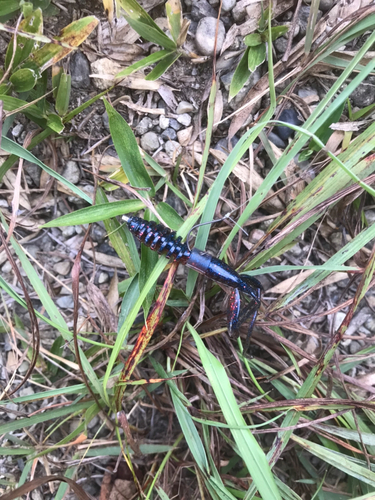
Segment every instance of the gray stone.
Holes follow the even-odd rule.
[[[316,89],[309,87],[303,87],[298,90],[298,96],[302,98],[318,95],[318,91]]]
[[[138,124],[135,128],[136,132],[140,135],[144,135],[153,125],[152,120],[148,117],[144,117]]]
[[[287,39],[283,37],[280,37],[273,41],[274,46],[278,53],[283,54],[286,52],[288,41]]]
[[[293,247],[288,250],[294,257],[298,257],[302,255],[301,254],[305,253],[304,252],[299,243],[296,243]]]
[[[196,21],[197,22],[207,17],[212,17],[216,18],[217,17],[217,13],[215,9],[205,0],[201,0],[197,1],[193,1],[192,4],[191,17],[192,21]]]
[[[56,305],[64,309],[73,309],[74,305],[74,303],[72,295],[67,295],[65,296],[59,297],[56,301]]]
[[[198,51],[203,55],[211,56],[214,52],[216,29],[217,20],[216,17],[206,17],[200,20],[198,24],[195,41]],[[225,27],[222,21],[220,19],[219,23],[217,41],[217,53],[219,53],[223,45],[225,37]]]
[[[13,137],[18,138],[22,132],[24,127],[23,126],[23,125],[19,123],[13,127],[12,132]]]
[[[25,247],[27,251],[30,255],[36,259],[37,259],[40,251],[41,251],[39,246],[34,244],[29,244],[31,245],[25,245]]]
[[[77,51],[72,55],[70,63],[71,83],[73,88],[80,89],[86,89],[90,87],[90,65],[88,59],[81,51]]]
[[[269,132],[268,137],[269,140],[279,148],[284,149],[286,148],[286,143],[277,135],[273,132]]]
[[[182,149],[182,148],[179,143],[175,141],[170,140],[165,143],[164,148],[167,155],[171,158],[175,158],[181,153]]]
[[[361,350],[362,348],[361,342],[354,340],[350,342],[349,349],[350,354],[355,354]]]
[[[320,0],[319,6],[319,10],[323,11],[321,12],[326,12],[330,10],[334,5],[335,4],[335,0]]]
[[[41,168],[37,165],[33,163],[26,161],[24,163],[24,168],[26,173],[30,178],[32,182],[36,187],[40,187]]]
[[[68,272],[69,274],[71,268],[71,264],[70,261],[65,260],[57,263],[53,266],[53,270],[58,274],[64,276],[68,275]]]
[[[91,237],[93,241],[100,243],[106,238],[107,234],[107,232],[100,224],[96,223],[97,224],[93,224],[91,232]]]
[[[141,137],[141,146],[145,151],[149,152],[153,152],[158,149],[160,145],[158,135],[154,132],[151,131],[146,133]]]
[[[105,272],[101,272],[99,275],[98,280],[98,284],[102,284],[107,282],[109,279],[109,275]]]
[[[222,0],[222,12],[229,12],[234,8],[236,4],[236,0]]]
[[[29,363],[27,361],[23,361],[20,366],[19,366],[17,371],[22,375],[26,373],[28,371],[29,367]]]
[[[190,103],[186,101],[182,101],[178,104],[177,111],[176,109],[177,114],[192,113],[194,110],[194,106]]]
[[[7,412],[9,411],[6,412],[7,417],[11,420],[15,420],[17,417],[17,415],[12,411],[18,412],[19,409],[17,404],[16,404],[12,402],[7,404],[6,403],[5,408],[11,411]]]
[[[375,223],[375,210],[366,210],[365,212],[365,216],[367,221],[369,225],[371,225]]]
[[[347,315],[343,312],[340,311],[336,313],[334,317],[333,327],[333,331],[336,332],[339,328],[344,320],[346,316]]]
[[[177,121],[185,127],[189,127],[191,123],[191,115],[187,114],[188,113],[184,113],[180,115],[179,115],[177,119]]]
[[[106,130],[110,131],[109,122],[109,120],[108,113],[105,111],[102,116],[102,121],[103,125]]]
[[[342,248],[343,244],[343,236],[341,232],[335,232],[330,235],[329,240],[335,249],[339,249]]]
[[[174,119],[170,119],[170,124],[169,122],[170,127],[176,130],[177,131],[181,129],[181,126],[176,119],[172,118]]]
[[[25,397],[33,395],[35,392],[32,387],[25,387],[27,388],[22,388],[19,392],[19,396],[21,397]]]
[[[62,175],[64,178],[73,184],[77,184],[79,182],[81,173],[78,164],[74,161],[70,160],[68,161],[67,161],[63,170]]]
[[[228,146],[228,142],[226,138],[221,138],[216,144],[214,147],[214,149],[218,150],[226,154],[227,156],[229,153]]]
[[[310,6],[308,6],[302,5],[299,12],[298,17],[298,22],[300,29],[300,34],[301,36],[305,36],[310,12]],[[322,15],[322,12],[318,10],[317,18],[317,22],[319,21]]]
[[[76,234],[76,230],[74,226],[67,226],[62,228],[62,234],[65,238],[69,238]]]
[[[361,108],[363,108],[375,102],[375,85],[367,82],[363,82],[351,93],[350,98],[354,106]]]
[[[177,134],[174,128],[168,128],[162,132],[161,137],[165,140],[176,140],[177,138]]]
[[[2,266],[1,270],[2,268],[2,273],[7,274],[11,272],[12,272],[12,266],[10,262],[8,261]]]
[[[164,115],[160,115],[159,120],[159,125],[162,130],[164,130],[168,128],[170,124],[170,119],[168,118]]]

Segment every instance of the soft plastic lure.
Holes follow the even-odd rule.
[[[261,295],[262,287],[258,280],[252,277],[239,274],[224,262],[203,251],[196,248],[190,249],[187,243],[182,243],[182,238],[168,228],[153,221],[147,221],[138,217],[123,216],[131,233],[145,245],[160,254],[165,254],[167,258],[171,259],[188,267],[226,287],[231,288],[227,312],[228,330],[229,334],[238,336],[240,326],[250,318],[250,322],[244,350],[247,350],[254,325],[261,302]],[[251,302],[246,304],[241,310],[241,301],[240,296],[241,292],[251,298]]]

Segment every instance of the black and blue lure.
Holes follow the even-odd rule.
[[[262,287],[258,280],[250,276],[240,275],[223,261],[214,257],[208,253],[195,248],[190,249],[187,243],[182,243],[182,238],[168,228],[153,221],[147,221],[138,217],[123,216],[131,233],[142,243],[159,254],[182,264],[215,281],[224,287],[231,288],[227,312],[228,330],[229,334],[238,336],[240,326],[250,318],[250,322],[244,349],[248,349],[250,338],[257,316],[261,301]],[[249,297],[252,300],[241,309],[240,292]]]

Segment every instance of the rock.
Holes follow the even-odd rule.
[[[186,101],[182,101],[178,104],[177,111],[176,109],[177,114],[181,115],[185,113],[192,113],[194,110],[194,106],[190,103]]]
[[[91,237],[93,241],[100,243],[107,237],[107,232],[100,224],[96,223],[97,224],[93,224],[91,232]]]
[[[371,225],[375,223],[375,211],[373,210],[366,210],[365,212],[365,216],[367,221],[369,225]]]
[[[135,131],[140,135],[144,135],[149,129],[153,127],[153,125],[152,120],[148,117],[144,117],[138,124],[135,128]]]
[[[62,228],[62,235],[67,239],[75,235],[76,234],[76,230],[74,226],[67,226]]]
[[[19,123],[13,127],[11,134],[12,132],[13,137],[18,138],[21,134],[23,130],[23,125]]]
[[[41,168],[37,165],[33,163],[26,161],[24,161],[24,168],[26,173],[30,178],[32,182],[35,186],[39,188],[40,186]]]
[[[79,182],[81,173],[79,167],[75,161],[70,160],[68,161],[67,161],[63,170],[62,175],[64,178],[73,184],[77,184]]]
[[[354,340],[353,342],[352,340],[349,346],[349,350],[350,354],[355,354],[361,350],[362,348],[362,346],[359,341]]]
[[[329,240],[333,247],[337,250],[341,249],[344,244],[343,240],[343,236],[341,232],[335,232],[331,234]]]
[[[253,229],[250,234],[249,237],[249,242],[254,244],[256,243],[264,236],[265,232],[260,229]]]
[[[230,12],[236,5],[236,0],[222,0],[222,12]]]
[[[8,261],[2,266],[1,270],[2,268],[2,273],[7,274],[11,272],[12,272],[12,266],[10,262]]]
[[[67,295],[65,296],[59,297],[56,301],[56,305],[64,309],[73,309],[74,305],[74,303],[72,295]]]
[[[293,108],[289,108],[282,111],[280,115],[279,120],[294,125],[301,125],[303,122],[299,118],[298,112]],[[283,140],[286,141],[290,137],[294,136],[294,131],[290,128],[283,126],[276,126],[274,129],[275,133]]]
[[[170,124],[169,122],[170,127],[176,130],[177,131],[181,129],[181,126],[176,119],[170,119]]]
[[[166,130],[169,127],[170,123],[170,119],[163,115],[160,115],[159,120],[159,125],[162,130]]]
[[[299,11],[298,16],[298,22],[300,29],[300,34],[301,36],[305,36],[310,12],[310,6],[306,6],[302,5]],[[319,21],[322,15],[322,12],[318,10],[317,18],[317,22]]]
[[[176,140],[177,138],[177,134],[175,129],[171,128],[167,128],[162,132],[161,136],[164,140],[168,141],[169,140]]]
[[[177,135],[178,141],[181,145],[182,146],[186,146],[189,144],[192,134],[193,130],[193,126],[190,126],[190,127],[183,129],[177,132]]]
[[[192,4],[191,17],[192,21],[196,21],[197,22],[203,19],[203,18],[212,17],[216,19],[217,15],[217,13],[215,9],[205,0],[200,0],[198,1],[193,1]]]
[[[6,413],[7,417],[11,420],[15,420],[17,417],[18,416],[14,413],[12,412],[18,412],[19,410],[18,405],[12,402],[7,404],[6,403],[5,408],[10,411],[6,411]]]
[[[296,243],[293,247],[288,250],[294,257],[300,257],[304,252],[304,251],[301,247],[299,243]]]
[[[27,361],[23,361],[20,366],[19,366],[17,371],[22,375],[26,373],[28,371],[29,367],[29,363]]]
[[[282,36],[274,40],[273,44],[278,53],[283,54],[285,53],[288,45],[288,40]]]
[[[268,139],[279,148],[281,149],[285,149],[286,148],[286,144],[278,135],[271,131],[268,135]]]
[[[68,275],[68,272],[69,274],[71,268],[71,264],[70,261],[65,260],[58,263],[53,266],[53,270],[58,274],[64,276]]]
[[[108,131],[110,131],[109,122],[109,120],[108,113],[105,111],[102,116],[102,121],[104,128]]]
[[[191,123],[191,115],[187,114],[188,113],[184,113],[180,115],[179,115],[177,119],[177,121],[185,127],[189,127]]]
[[[228,146],[228,142],[226,138],[220,138],[214,147],[213,149],[219,150],[227,155],[229,154]]]
[[[70,61],[71,83],[73,88],[80,89],[86,89],[90,87],[90,65],[88,60],[86,56],[80,51],[76,51],[72,56]]]
[[[347,315],[343,312],[340,311],[336,313],[334,317],[333,328],[333,332],[335,332],[338,330],[346,316]]]
[[[298,90],[298,96],[302,98],[302,99],[313,96],[318,96],[318,92],[316,89],[309,87],[303,87]]]
[[[102,284],[107,282],[109,279],[109,275],[105,272],[101,272],[99,275],[98,280],[98,284]]]
[[[350,96],[350,98],[354,106],[361,108],[363,108],[375,102],[375,85],[370,83],[364,82],[359,85],[352,93]]]
[[[141,146],[145,151],[149,152],[153,152],[158,149],[160,145],[158,135],[154,132],[151,131],[146,133],[141,137]]]
[[[39,246],[34,244],[30,244],[30,245],[25,246],[26,249],[34,259],[38,259],[39,252],[41,251],[40,247]]]
[[[25,397],[33,395],[35,392],[32,387],[25,387],[27,388],[22,388],[19,392],[19,396],[21,397]]]
[[[319,10],[323,11],[321,12],[326,12],[330,10],[335,4],[335,0],[320,0],[319,6]]]
[[[170,140],[165,143],[164,148],[167,155],[171,158],[175,158],[181,153],[182,149],[182,148],[178,142],[171,140]]]
[[[203,55],[211,56],[214,52],[214,48],[215,40],[217,19],[214,17],[205,17],[199,21],[197,29],[195,41],[198,51]],[[217,41],[217,53],[220,52],[224,42],[225,36],[225,28],[223,23],[220,19],[219,23]]]

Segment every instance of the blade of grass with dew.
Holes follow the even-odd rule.
[[[331,451],[325,447],[294,435],[293,437],[293,441],[300,445],[304,449],[319,458],[325,462],[330,464],[343,472],[368,484],[375,488],[375,473],[367,468],[354,463],[348,459],[348,456],[344,454]]]
[[[363,80],[372,72],[375,67],[375,60],[371,61],[366,67],[365,71],[357,75],[354,79],[329,106],[329,109],[325,110],[328,105],[341,86],[350,75],[357,61],[353,60],[351,64],[339,77],[335,83],[328,91],[313,113],[304,124],[304,128],[313,133],[320,128],[327,118],[334,110],[333,108],[339,107]],[[248,204],[234,227],[229,235],[221,253],[219,258],[222,258],[239,229],[252,214],[259,205],[289,163],[308,141],[306,137],[298,134],[292,145],[288,148],[271,170]],[[375,33],[373,33],[357,54],[359,59],[366,53],[369,48],[375,41]]]
[[[52,220],[40,227],[43,228],[70,226],[86,224],[102,221],[133,212],[137,212],[145,208],[144,203],[136,199],[130,199],[126,200],[116,201],[109,203],[98,203],[95,205],[81,209],[75,211]]]
[[[106,372],[103,381],[106,402],[109,403],[108,393],[107,392],[107,384],[111,374],[111,372],[118,358],[119,353],[122,348],[123,344],[128,333],[134,322],[140,308],[145,298],[164,269],[169,260],[162,255],[159,260],[140,293],[139,297],[134,306],[129,313],[121,328],[120,328],[108,363]],[[177,233],[178,236],[186,237],[190,229],[195,225],[203,210],[204,205],[208,201],[205,196],[191,214]]]
[[[6,137],[2,136],[1,139],[1,147],[3,150],[15,155],[37,165],[43,169],[47,173],[59,181],[75,193],[79,197],[92,204],[92,201],[90,197],[76,186],[42,162],[31,153],[20,145]]]
[[[230,383],[224,368],[218,360],[207,350],[200,337],[193,327],[187,322],[188,328],[194,339],[203,365],[217,399],[226,422],[233,427],[245,426],[246,424],[233,393]],[[276,499],[281,499],[279,491],[276,486],[274,478],[265,455],[258,443],[250,431],[231,428],[231,432],[238,448],[241,456],[262,498],[267,499],[271,498]]]

